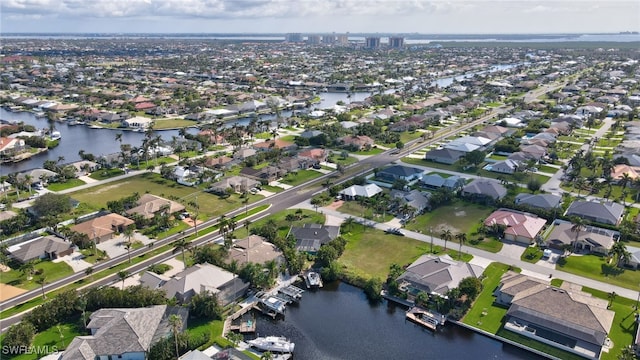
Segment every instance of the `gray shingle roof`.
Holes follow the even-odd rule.
[[[398,278],[398,283],[409,282],[413,286],[421,290],[429,293],[434,292],[444,295],[449,289],[457,287],[460,281],[467,277],[477,277],[482,274],[483,269],[478,266],[463,262],[458,262],[451,259],[448,255],[442,256],[436,256],[427,254],[422,256],[409,266],[404,274]]]
[[[516,204],[524,204],[533,207],[545,209],[552,209],[558,207],[562,198],[560,196],[552,194],[535,194],[519,193],[515,198]]]
[[[292,227],[290,233],[293,235],[297,242],[296,247],[299,251],[307,251],[314,252],[319,250],[320,246],[325,244],[336,238],[339,234],[339,226],[330,226],[318,224],[304,224],[304,227]]]
[[[502,185],[498,182],[484,179],[475,179],[475,180],[463,187],[463,192],[469,194],[482,195],[490,197],[494,199],[499,199],[503,197],[507,194],[507,189]]]
[[[592,201],[583,201],[575,200],[569,207],[566,212],[567,216],[574,215],[583,217],[589,220],[615,225],[620,219],[624,211],[624,206],[614,202],[603,202],[603,203]]]

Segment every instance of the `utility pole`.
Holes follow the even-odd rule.
[[[198,200],[197,194],[195,197],[195,205],[196,213],[194,219],[193,217],[194,228],[194,232],[196,237],[198,236],[197,225],[197,220],[199,213],[199,208],[197,198]]]
[[[430,237],[430,252],[433,253],[433,236],[432,227],[429,227]]]

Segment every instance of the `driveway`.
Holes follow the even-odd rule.
[[[84,256],[81,252],[74,251],[72,254],[65,256],[52,260],[52,262],[60,262],[64,261],[66,263],[71,266],[74,272],[75,273],[83,271],[88,268],[94,265],[83,260]]]
[[[325,218],[325,225],[332,226],[339,226],[342,224],[343,220],[343,218],[327,214]]]
[[[97,248],[103,251],[105,251],[110,258],[114,258],[123,254],[128,253],[124,245],[126,239],[122,234],[111,239],[102,242],[97,244]],[[133,237],[132,241],[139,241],[145,245],[147,245],[153,241],[153,240],[141,234],[136,232]]]
[[[502,249],[497,254],[503,256],[517,260],[520,260],[523,253],[526,249],[526,246],[515,243],[505,242],[503,241]]]
[[[559,258],[562,254],[562,251],[554,249],[550,249],[552,252],[551,256],[547,259],[540,259],[536,264],[550,269],[551,270],[555,270],[556,264]]]

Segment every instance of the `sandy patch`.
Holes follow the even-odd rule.
[[[5,265],[1,264],[0,265],[0,271],[3,272],[7,272],[11,270],[11,268]]]
[[[466,212],[463,210],[462,211],[458,211],[454,212],[454,215],[457,217],[461,217],[466,216]]]
[[[94,192],[92,193],[97,194],[103,193],[114,189],[120,188],[119,187],[127,185],[129,182],[128,180],[127,182],[119,183],[121,184],[107,186],[94,191]]]
[[[26,292],[28,291],[20,288],[5,284],[0,283],[0,301],[4,301],[11,298],[19,295]]]
[[[334,201],[334,202],[326,206],[325,207],[325,208],[333,210],[335,210],[341,207],[344,203],[344,201],[342,200],[337,200],[339,201]]]
[[[194,222],[198,225],[200,225],[204,222],[200,220],[194,221],[194,219],[190,218],[186,218],[182,220],[182,221],[187,224],[191,227],[194,227]]]
[[[433,229],[435,232],[435,234],[440,234],[444,231],[449,230],[454,234],[460,232],[460,230],[450,225],[446,224],[438,224],[438,225],[433,228]]]

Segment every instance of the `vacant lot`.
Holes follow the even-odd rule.
[[[163,178],[159,175],[154,173],[146,173],[141,175],[75,192],[69,195],[75,199],[86,204],[93,210],[98,210],[107,206],[107,202],[120,199],[135,193],[141,194],[148,193],[172,199],[179,199],[178,201],[187,207],[190,212],[195,213],[194,205],[197,197],[197,201],[200,216],[215,217],[242,206],[242,201],[239,194],[232,194],[229,198],[223,199],[216,195],[206,193],[196,188],[184,186]],[[262,198],[260,195],[249,195],[250,203]]]

